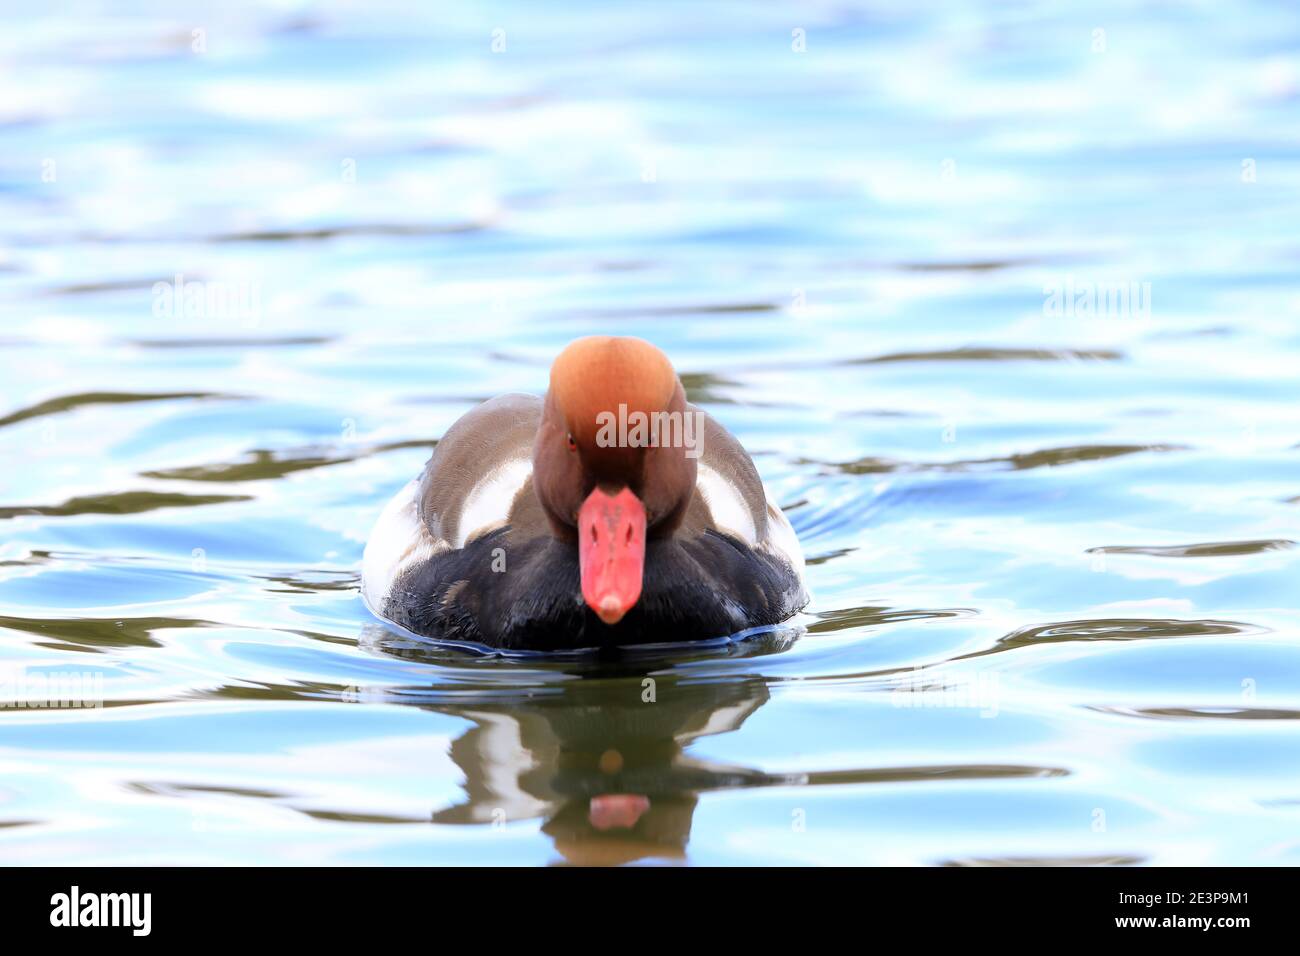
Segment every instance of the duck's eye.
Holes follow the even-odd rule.
[[[571,433],[567,433],[566,436],[566,442],[567,446],[570,451],[577,451],[577,445]]]

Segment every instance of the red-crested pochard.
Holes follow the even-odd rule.
[[[767,497],[753,462],[738,441],[710,416],[689,403],[669,359],[651,343],[635,338],[597,336],[574,341],[555,359],[546,398],[510,393],[481,404],[456,421],[439,441],[421,476],[413,480],[387,505],[369,539],[363,559],[362,595],[374,612],[418,634],[506,649],[552,650],[686,641],[720,637],[785,620],[807,604],[801,549],[789,520]]]

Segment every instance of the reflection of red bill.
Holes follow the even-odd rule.
[[[650,807],[650,800],[643,795],[633,794],[608,794],[591,798],[589,812],[589,820],[594,828],[601,831],[616,829],[627,829],[635,826],[641,817]]]

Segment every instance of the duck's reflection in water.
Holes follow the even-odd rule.
[[[473,722],[451,745],[449,754],[464,774],[464,800],[432,814],[433,823],[496,825],[538,818],[564,861],[583,864],[615,864],[643,860],[684,860],[699,794],[711,790],[803,782],[803,775],[772,775],[747,767],[721,764],[688,755],[687,748],[698,738],[735,731],[770,698],[764,678],[751,674],[699,677],[659,660],[567,666],[542,672],[546,680],[512,688],[506,681],[470,681],[436,688],[417,705]],[[798,634],[787,630],[740,650],[746,657],[790,646]],[[387,642],[384,651],[411,658],[413,648]],[[490,668],[474,669],[480,678],[489,675]],[[522,672],[506,667],[503,676]]]
[[[769,698],[765,682],[754,676],[717,683],[686,683],[672,676],[618,678],[584,678],[566,684],[561,694],[487,708],[437,707],[475,722],[451,747],[451,756],[465,774],[465,802],[434,814],[435,823],[490,823],[544,817],[543,828],[565,860],[586,863],[620,863],[646,857],[683,858],[699,792],[772,782],[766,774],[747,768],[715,764],[688,756],[686,747],[699,737],[735,730]]]

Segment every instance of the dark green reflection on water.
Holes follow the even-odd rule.
[[[105,515],[123,515],[138,514],[162,509],[248,501],[253,499],[245,495],[191,495],[173,492],[131,491],[76,497],[57,505],[0,506],[0,520],[26,516],[47,516],[58,517],[88,514]]]
[[[162,617],[142,617],[113,619],[93,618],[41,618],[0,615],[0,627],[35,635],[43,639],[33,643],[38,646],[61,650],[96,652],[131,647],[148,647],[157,648],[163,645],[152,635],[155,630],[204,627],[210,626],[207,622],[189,619]]]

